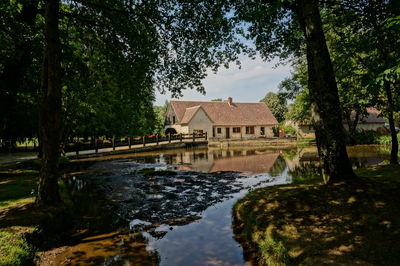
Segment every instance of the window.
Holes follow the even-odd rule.
[[[221,134],[222,133],[222,129],[221,128],[217,128],[217,134]]]
[[[260,127],[260,135],[265,135],[265,128],[264,127]]]
[[[233,133],[241,133],[241,128],[239,127],[233,127]]]
[[[213,128],[212,135],[213,133],[213,137],[215,137],[215,128]]]
[[[254,126],[248,126],[250,127],[246,127],[246,134],[254,134]]]
[[[172,118],[173,121],[173,124],[175,124],[175,116],[173,116],[173,120]]]

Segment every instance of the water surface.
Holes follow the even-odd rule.
[[[57,264],[72,265],[76,264],[133,265],[242,265],[248,264],[243,255],[243,248],[233,239],[231,210],[234,203],[254,188],[290,183],[305,177],[320,175],[319,165],[315,146],[292,149],[243,149],[227,150],[202,148],[142,154],[120,156],[108,161],[99,161],[84,174],[71,179],[71,184],[76,200],[83,209],[92,216],[102,215],[98,213],[108,211],[113,220],[97,228],[98,233],[83,238],[56,257],[54,261]],[[386,158],[386,154],[377,148],[359,146],[349,148],[349,155],[355,168],[368,166],[380,163]],[[93,188],[104,197],[97,201],[95,194],[91,193]]]

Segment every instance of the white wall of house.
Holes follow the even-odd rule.
[[[384,123],[359,123],[356,129],[359,131],[377,131],[378,128],[383,127],[384,127]],[[348,125],[344,123],[344,126],[347,131],[348,129]]]
[[[212,136],[212,122],[202,108],[200,108],[189,122],[188,125],[188,133],[192,133],[198,131],[203,131],[203,133],[207,132],[208,136]]]
[[[267,125],[263,126],[254,126],[254,134],[248,133],[250,134],[246,134],[246,126],[214,126],[215,134],[215,138],[225,139],[227,138],[226,129],[229,128],[229,138],[232,139],[248,139],[260,137],[269,137],[267,138],[273,137],[273,133],[272,126],[270,125]],[[240,132],[234,132],[234,128],[240,128]],[[261,134],[261,127],[264,127],[264,135]],[[218,133],[218,128],[221,128],[220,133]],[[211,133],[210,137],[214,136]]]

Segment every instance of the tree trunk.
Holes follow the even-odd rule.
[[[345,143],[345,133],[342,121],[342,112],[340,106],[338,91],[333,69],[324,34],[317,0],[299,0],[298,15],[304,31],[307,48],[308,76],[308,83],[312,104],[312,117],[315,129],[319,155],[321,161],[324,181],[326,183],[332,182],[354,176],[350,161],[347,154]]]
[[[60,58],[60,45],[58,23],[59,0],[45,0],[45,44],[43,60],[41,83],[40,118],[39,127],[41,139],[42,157],[42,164],[37,199],[37,203],[44,205],[55,205],[60,203],[60,199],[58,185],[58,166],[60,154],[59,147],[61,135],[61,82],[60,75],[61,71]]]
[[[355,111],[354,121],[353,119],[352,121],[352,115],[351,117],[352,111],[353,110],[348,110],[350,111],[346,112],[346,119],[348,127],[349,137],[349,144],[352,145],[356,145],[356,131],[358,123],[360,119],[360,115],[358,111]]]
[[[395,165],[399,164],[398,163],[398,141],[396,132],[395,128],[395,124],[393,112],[393,98],[390,83],[386,83],[388,84],[385,84],[385,90],[387,97],[388,102],[387,104],[388,108],[387,109],[387,113],[391,135],[392,142],[391,149],[390,160],[390,164]]]

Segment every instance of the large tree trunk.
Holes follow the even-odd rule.
[[[385,90],[387,97],[388,102],[387,105],[387,116],[389,121],[389,125],[391,134],[392,143],[391,147],[390,164],[395,165],[399,164],[398,163],[398,148],[399,144],[398,143],[397,134],[395,128],[395,124],[393,112],[393,98],[390,83],[386,83],[388,84],[385,84]]]
[[[298,13],[300,21],[303,27],[307,46],[308,78],[308,84],[312,102],[312,117],[315,129],[319,155],[322,165],[323,176],[325,183],[332,182],[342,179],[353,177],[354,175],[347,153],[345,143],[345,133],[342,121],[342,112],[340,106],[338,91],[333,69],[324,34],[317,0],[299,0]]]
[[[39,129],[41,138],[42,160],[42,166],[37,198],[37,203],[44,205],[55,205],[60,203],[60,199],[58,185],[58,166],[60,154],[59,148],[61,133],[61,83],[60,76],[61,72],[60,57],[60,45],[58,23],[59,0],[46,0],[45,23],[45,43],[41,82],[40,121]]]

